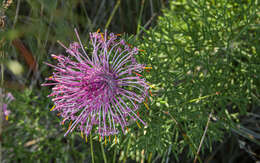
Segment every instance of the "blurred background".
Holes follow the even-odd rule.
[[[64,53],[64,49],[57,44],[58,39],[66,45],[76,40],[74,28],[78,29],[82,42],[87,43],[89,39],[89,32],[93,32],[99,29],[121,34],[130,43],[139,47],[145,51],[137,60],[154,68],[144,76],[157,87],[152,91],[154,95],[149,104],[151,110],[147,111],[143,105],[140,113],[149,124],[147,128],[137,130],[136,127],[130,127],[131,134],[119,136],[119,144],[109,144],[103,147],[95,136],[94,141],[94,162],[253,162],[260,161],[260,104],[260,75],[260,45],[260,19],[259,2],[252,0],[191,1],[187,0],[98,0],[94,1],[86,0],[0,0],[0,44],[2,104],[8,103],[9,117],[1,120],[1,162],[91,162],[90,143],[85,142],[77,131],[66,137],[62,136],[69,125],[59,126],[60,120],[56,113],[49,111],[53,104],[47,96],[52,88],[40,86],[46,77],[50,76],[53,70],[42,62],[55,63],[50,55]],[[5,97],[11,92],[15,100],[7,102]],[[205,132],[207,138],[202,138]]]

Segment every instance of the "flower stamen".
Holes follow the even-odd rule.
[[[55,107],[55,105],[53,105],[53,107],[49,110],[52,111]]]
[[[138,73],[134,72],[136,75],[142,77],[142,75]]]
[[[140,123],[139,125],[138,121],[136,121],[138,127],[141,128]]]
[[[147,109],[148,111],[149,109],[148,105],[144,102],[144,104]]]
[[[151,90],[149,90],[149,92],[152,98],[152,95],[153,97]]]
[[[83,131],[81,131],[81,137],[84,138],[83,133]]]
[[[115,144],[117,144],[117,136],[115,134]]]

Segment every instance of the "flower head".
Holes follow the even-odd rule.
[[[54,68],[53,75],[45,80],[52,81],[52,83],[41,84],[44,86],[53,85],[51,96],[55,105],[51,110],[59,111],[63,118],[62,125],[67,120],[71,121],[70,127],[65,134],[66,135],[77,127],[88,137],[92,129],[101,136],[107,136],[117,134],[120,128],[124,132],[130,120],[139,121],[145,125],[145,124],[136,114],[136,110],[139,108],[137,103],[142,103],[147,95],[149,86],[142,77],[141,73],[144,69],[144,65],[137,63],[135,57],[138,53],[138,49],[129,45],[117,35],[105,32],[104,34],[98,32],[90,33],[90,47],[88,47],[88,54],[84,49],[78,35],[77,31],[75,31],[80,43],[75,42],[70,44],[68,48],[61,43],[60,44],[65,48],[68,55],[52,55],[58,62],[56,65],[46,64]]]
[[[3,111],[3,116],[4,116],[7,121],[8,119],[8,117],[11,112],[11,111],[7,109],[8,104],[12,101],[14,100],[14,98],[12,94],[10,93],[5,94],[1,88],[0,89],[0,99],[3,99],[0,101],[1,105],[0,104],[1,108],[2,113]]]

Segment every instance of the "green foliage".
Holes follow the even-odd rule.
[[[5,122],[3,136],[3,146],[5,150],[3,150],[3,162],[18,162],[26,160],[28,162],[42,161],[43,162],[68,162],[77,161],[82,162],[91,160],[90,153],[90,144],[85,142],[80,136],[80,134],[76,132],[66,137],[63,136],[67,129],[68,124],[60,125],[60,120],[57,115],[49,110],[52,106],[50,106],[50,101],[46,98],[45,94],[48,94],[49,90],[45,88],[40,90],[40,92],[29,89],[24,90],[23,92],[13,91],[13,94],[16,99],[9,106],[11,113],[8,121]],[[95,161],[102,162],[101,148],[98,142],[95,142]]]
[[[159,18],[158,24],[155,28],[147,30],[144,29],[146,33],[140,43],[141,48],[146,52],[140,56],[140,60],[153,68],[150,73],[146,73],[147,80],[154,84],[153,95],[151,98],[150,109],[142,114],[149,126],[138,130],[126,137],[128,146],[126,150],[123,144],[121,148],[133,158],[137,158],[136,153],[141,152],[144,148],[146,160],[151,152],[154,157],[157,153],[165,158],[168,152],[172,153],[176,156],[182,153],[186,153],[191,157],[195,157],[198,148],[210,114],[212,113],[204,141],[203,140],[202,151],[206,148],[212,149],[212,143],[223,140],[224,132],[229,131],[239,122],[239,118],[250,111],[251,105],[255,105],[259,99],[259,76],[260,72],[259,25],[260,20],[257,11],[258,1],[223,1],[175,1],[171,2],[170,9],[166,9],[163,16]]]
[[[22,94],[19,92],[13,92],[16,102],[12,103],[10,107],[12,109],[12,113],[9,119],[8,124],[5,125],[3,138],[4,154],[4,160],[14,162],[26,160],[32,162],[35,160],[41,160],[45,162],[55,161],[68,161],[72,158],[77,156],[74,151],[75,151],[77,147],[69,148],[73,142],[70,138],[65,140],[60,133],[64,132],[62,128],[59,126],[59,122],[57,118],[55,118],[55,114],[51,114],[48,112],[49,108],[49,101],[46,101],[46,98],[40,94],[37,96],[31,90],[27,89]]]
[[[253,114],[256,118],[251,118],[250,124],[254,124],[257,120],[259,112],[255,111],[259,103],[260,94],[259,90],[260,80],[260,48],[259,43],[260,33],[259,2],[252,0],[236,0],[202,1],[181,0],[171,1],[169,8],[163,10],[163,15],[159,17],[156,26],[148,30],[144,28],[139,29],[138,24],[144,25],[154,13],[157,13],[164,1],[144,1],[144,6],[139,5],[141,1],[122,0],[119,8],[111,22],[109,29],[111,31],[135,33],[138,27],[138,37],[122,36],[129,39],[129,43],[137,46],[145,51],[139,54],[138,60],[153,69],[143,74],[154,87],[151,89],[152,95],[148,100],[149,110],[143,105],[139,112],[141,118],[148,124],[140,129],[134,121],[130,126],[127,135],[119,134],[117,145],[112,141],[104,147],[108,162],[134,160],[138,162],[142,160],[152,161],[181,160],[194,159],[210,116],[210,120],[199,158],[203,160],[201,153],[212,151],[216,142],[227,141],[224,136],[230,135],[232,131],[259,145],[259,141],[251,139],[252,134],[254,138],[260,135],[244,127],[243,117]],[[32,53],[38,63],[38,70],[35,76],[31,77],[29,73],[18,76],[13,74],[7,69],[5,73],[5,83],[16,99],[9,106],[11,112],[8,123],[5,120],[3,136],[3,161],[9,162],[34,162],[38,160],[44,162],[91,162],[89,139],[87,143],[80,138],[80,133],[74,132],[66,137],[63,136],[69,124],[60,125],[60,120],[54,112],[48,112],[53,103],[46,97],[51,89],[39,87],[44,78],[49,76],[51,69],[44,65],[43,62],[53,62],[50,58],[50,53],[61,53],[65,50],[57,46],[56,41],[59,40],[67,45],[76,38],[72,28],[77,27],[80,31],[83,43],[87,45],[88,33],[104,27],[117,1],[91,1],[75,0],[59,1],[45,0],[41,1],[29,0],[21,0],[19,13],[15,13],[18,5],[14,4],[6,11],[7,21],[5,32],[0,31],[0,37],[5,39],[4,46],[0,45],[0,47],[6,54],[5,60],[17,60],[23,64],[24,60],[11,44],[11,40],[19,38]],[[93,138],[95,158],[96,162],[103,162],[99,138],[95,135]],[[237,124],[242,124],[238,130]],[[21,66],[26,67],[26,63]]]

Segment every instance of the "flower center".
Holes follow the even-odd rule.
[[[106,84],[110,91],[114,93],[115,92],[117,87],[117,83],[115,78],[116,77],[112,75],[114,74],[103,73],[105,74],[100,74],[99,76],[103,78],[104,83]]]

